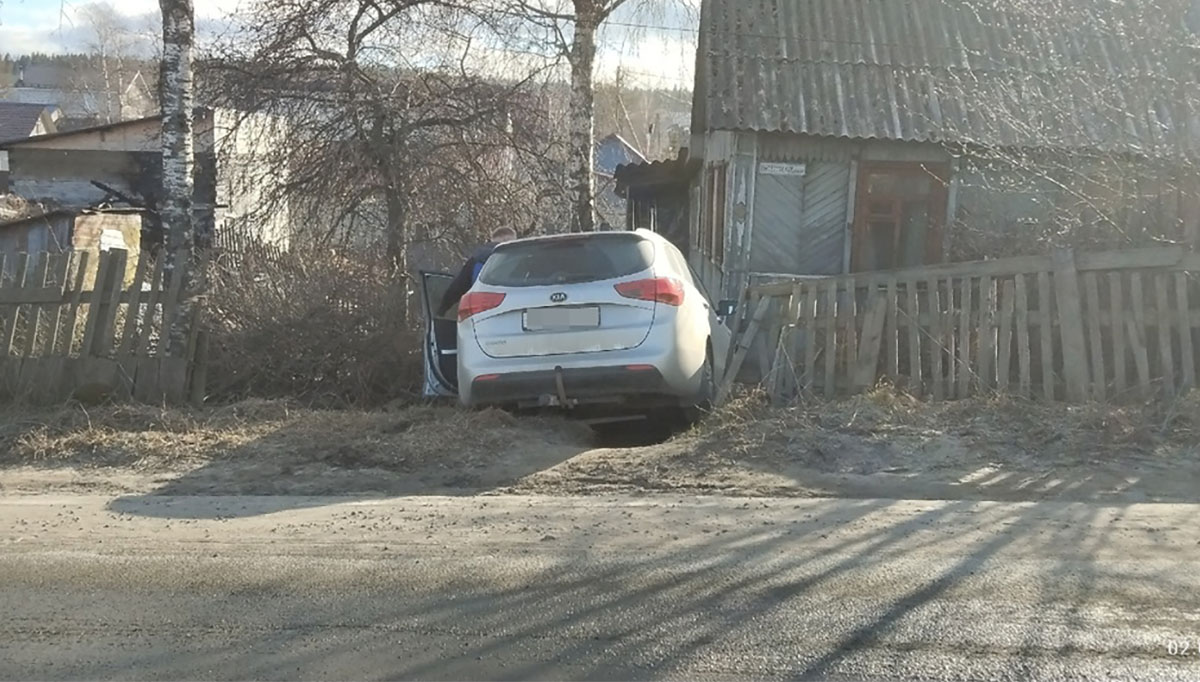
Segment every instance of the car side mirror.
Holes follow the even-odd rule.
[[[727,318],[733,316],[737,309],[737,301],[733,300],[723,300],[718,303],[716,313],[718,317]]]

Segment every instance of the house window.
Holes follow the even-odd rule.
[[[704,208],[699,243],[701,251],[707,255],[711,261],[720,266],[724,264],[725,244],[726,185],[728,163],[722,162],[709,167],[705,176]]]
[[[921,266],[942,261],[942,230],[946,215],[948,169],[945,165],[913,163],[878,163],[861,165],[857,183],[851,266],[853,271],[869,271]]]

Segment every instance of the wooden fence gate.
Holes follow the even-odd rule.
[[[725,396],[758,335],[764,335],[773,352],[765,384],[776,401],[802,395],[833,397],[869,389],[884,377],[916,396],[950,400],[980,393],[1003,392],[1054,400],[1106,400],[1129,395],[1175,394],[1197,386],[1200,340],[1200,286],[1200,254],[1174,247],[1077,254],[1065,249],[1046,256],[941,265],[915,269],[772,282],[747,289],[745,314],[720,391]]]
[[[182,343],[170,344],[168,332],[180,313],[187,258],[165,275],[165,259],[119,250],[99,252],[20,254],[6,262],[0,254],[0,398],[50,404],[74,397],[89,401],[111,398],[156,403],[202,399],[204,389],[204,335],[198,335],[200,304],[192,308]],[[138,259],[131,268],[130,258]]]

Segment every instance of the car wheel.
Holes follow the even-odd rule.
[[[717,392],[714,361],[711,347],[707,347],[706,356],[702,371],[699,391],[694,402],[684,410],[685,419],[690,425],[698,422],[704,413],[711,410],[715,402]]]

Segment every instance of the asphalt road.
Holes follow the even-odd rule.
[[[685,498],[409,498],[370,502],[306,498],[198,498],[6,497],[0,505],[0,676],[9,679],[397,679],[766,679],[1200,679],[1200,506],[1179,505],[1098,506],[1054,503],[1028,504],[831,500],[728,500]]]

